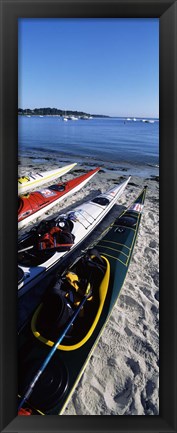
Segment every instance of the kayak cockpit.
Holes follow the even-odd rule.
[[[18,247],[18,261],[21,265],[28,266],[34,266],[39,265],[50,258],[56,251],[60,252],[64,252],[69,250],[73,246],[75,237],[72,232],[74,225],[72,221],[62,216],[56,220],[52,219],[53,220],[42,221],[37,227],[32,229],[29,235],[25,239],[20,241]]]
[[[49,185],[49,189],[53,191],[61,192],[65,191],[66,187],[66,185],[64,184],[54,184],[50,186]]]
[[[98,204],[102,206],[107,206],[110,202],[110,200],[108,198],[99,196],[95,198],[92,200],[93,203]]]
[[[32,319],[31,326],[32,331],[35,337],[47,345],[52,346],[57,340],[64,327],[81,301],[85,293],[86,287],[90,284],[92,289],[92,293],[82,309],[78,317],[61,344],[59,345],[58,349],[66,351],[71,351],[79,348],[86,343],[93,333],[100,318],[104,305],[108,290],[110,275],[110,267],[108,259],[101,256],[101,261],[97,256],[93,256],[89,260],[83,257],[63,276],[58,280],[53,289],[49,289],[44,298],[43,302],[36,311]]]
[[[131,227],[135,227],[137,223],[138,219],[137,216],[134,215],[132,211],[132,213],[127,213],[126,211],[125,215],[123,215],[116,220],[115,223],[116,224],[121,225],[119,226]]]

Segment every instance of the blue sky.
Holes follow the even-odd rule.
[[[19,42],[18,50],[19,62],[18,70],[19,82],[18,86],[19,94],[18,108],[27,108],[54,107],[63,109],[80,110],[94,114],[103,114],[113,116],[159,117],[159,19],[73,19],[19,19],[19,28],[18,32]]]

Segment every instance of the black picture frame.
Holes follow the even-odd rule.
[[[177,37],[177,1],[169,0],[165,1],[157,0],[125,1],[113,0],[78,1],[41,0],[31,1],[1,0],[1,98],[1,145],[0,149],[1,173],[1,275],[1,300],[0,304],[1,316],[1,431],[6,433],[22,431],[35,432],[103,432],[143,431],[150,432],[177,432],[176,411],[177,406],[175,377],[177,364],[175,356],[177,343],[175,339],[176,321],[176,298],[175,294],[176,286],[176,232],[175,228],[177,199],[176,159],[176,151],[175,142],[177,127],[177,114],[176,110],[177,94]],[[17,220],[15,216],[17,212],[17,190],[18,128],[17,118],[18,100],[17,72],[18,32],[17,21],[20,17],[41,18],[59,17],[88,18],[108,18],[148,18],[157,17],[160,21],[160,172],[160,412],[159,416],[83,416],[17,417],[17,330],[17,295],[16,291],[17,283]]]

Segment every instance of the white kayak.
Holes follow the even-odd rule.
[[[47,220],[43,220],[36,229],[32,229],[18,244],[18,296],[21,296],[30,289],[44,277],[49,271],[53,270],[60,260],[62,258],[68,254],[82,242],[104,218],[111,209],[123,192],[130,179],[130,176],[127,180],[119,184],[108,190],[108,191],[97,196],[92,200],[87,201],[73,210],[64,214],[59,214],[55,219]],[[53,230],[60,230],[64,236],[67,234],[66,240],[60,244],[56,244],[56,238],[52,237]],[[54,242],[48,246],[49,239]],[[73,242],[67,239],[71,239],[71,235],[73,238]]]
[[[74,164],[67,165],[53,170],[41,172],[31,172],[27,175],[25,176],[18,177],[18,193],[19,195],[30,190],[31,189],[39,186],[45,183],[49,182],[58,178],[65,174],[73,168],[78,163],[72,163]]]

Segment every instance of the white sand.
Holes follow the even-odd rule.
[[[149,185],[139,232],[132,259],[124,285],[116,305],[85,370],[63,414],[68,415],[159,415],[159,407],[158,385],[159,377],[159,253],[158,249],[159,243],[159,229],[158,225],[159,217],[159,184],[157,180],[152,178],[145,179],[133,176],[119,202],[101,224],[94,232],[89,239],[89,243],[99,236],[113,219],[119,215],[124,206],[128,206],[136,197],[144,185]],[[120,179],[115,172],[100,173],[100,172],[78,193],[55,206],[47,215],[43,215],[40,220],[59,211],[69,209],[77,203],[85,200],[86,196],[92,197],[96,195],[98,191],[105,191],[117,181],[119,183]],[[75,170],[67,174],[63,179],[70,179],[81,167],[77,166]],[[24,233],[27,229],[23,229],[20,233]],[[83,245],[87,247],[87,242]]]

